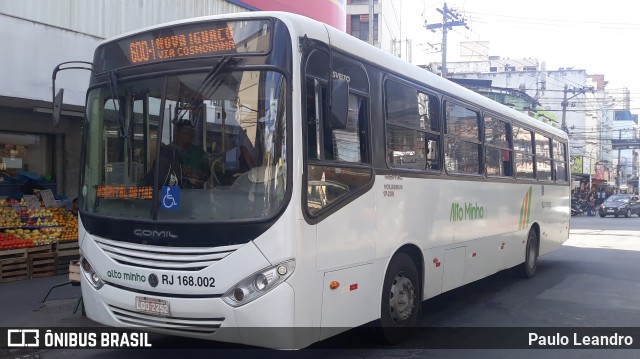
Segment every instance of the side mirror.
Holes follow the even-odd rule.
[[[58,127],[60,122],[61,112],[62,111],[63,95],[64,89],[60,89],[56,95],[54,99],[53,106],[53,123],[54,127]]]
[[[347,125],[349,106],[349,85],[347,81],[343,79],[331,79],[331,105],[329,117],[330,121],[330,127],[333,129],[344,129]]]

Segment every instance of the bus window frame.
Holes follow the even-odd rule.
[[[434,90],[417,84],[400,77],[391,75],[386,75],[381,79],[382,107],[383,126],[382,126],[384,142],[384,159],[387,169],[391,171],[421,174],[440,174],[444,173],[444,161],[443,148],[444,140],[442,104],[443,102],[441,94]],[[438,113],[436,114],[439,131],[435,131],[428,129],[421,129],[411,128],[389,122],[388,116],[387,97],[387,83],[392,81],[398,84],[406,86],[411,89],[415,90],[417,94],[422,93],[428,96],[433,97],[437,100],[436,106]],[[428,168],[428,166],[422,169],[402,167],[396,167],[391,164],[386,154],[387,149],[388,137],[387,125],[396,126],[415,131],[428,135],[434,135],[438,137],[438,156],[437,160],[441,167],[437,169]]]
[[[469,179],[487,178],[486,173],[484,155],[485,150],[484,137],[484,131],[480,131],[484,129],[483,108],[460,99],[446,94],[441,100],[441,116],[443,140],[443,150],[442,154],[443,166],[443,170],[448,176],[455,177],[465,177]],[[480,151],[478,154],[478,173],[467,173],[451,172],[446,169],[446,138],[456,138],[469,143],[473,143],[480,146]],[[448,134],[446,130],[447,123],[446,118],[446,110],[447,102],[451,102],[477,114],[478,136],[479,138],[473,141],[463,138]]]
[[[550,184],[555,182],[554,177],[554,167],[553,148],[552,150],[554,137],[547,132],[534,130],[533,133],[533,142],[535,157],[536,167],[535,176],[537,181]],[[549,160],[551,167],[551,179],[547,179],[539,178],[538,167],[538,159]],[[537,151],[538,135],[546,137],[549,143],[549,157],[545,157],[538,154]]]
[[[513,140],[513,120],[510,118],[492,111],[486,110],[481,115],[482,122],[483,150],[484,151],[483,156],[486,156],[486,147],[503,149],[503,147],[498,147],[491,145],[487,145],[486,138],[485,116],[489,116],[496,120],[506,123],[508,126],[508,130],[506,134],[507,140],[509,145],[509,149],[511,157],[511,175],[489,175],[487,172],[486,159],[484,159],[484,173],[488,180],[506,180],[515,181],[515,162]]]
[[[375,179],[374,163],[372,147],[372,130],[371,75],[361,60],[340,51],[329,44],[313,40],[308,40],[301,56],[300,67],[300,84],[301,88],[300,101],[300,109],[303,117],[300,121],[302,129],[302,170],[301,183],[302,189],[301,202],[303,217],[308,224],[315,225],[322,221],[370,190],[373,186]],[[308,152],[308,126],[306,118],[307,84],[307,80],[312,79],[325,85],[329,83],[330,79],[323,79],[314,74],[309,74],[306,69],[310,56],[316,51],[324,52],[329,56],[339,59],[343,62],[360,68],[366,77],[369,92],[365,93],[360,90],[349,87],[349,95],[354,95],[363,98],[367,102],[365,107],[366,117],[363,122],[364,128],[359,128],[360,136],[366,139],[367,143],[365,148],[366,162],[361,155],[360,163],[324,159],[324,150],[320,149],[319,159],[309,159]],[[367,182],[362,186],[313,213],[309,211],[307,194],[309,181],[308,174],[310,165],[322,166],[332,168],[350,168],[368,170],[370,174]],[[323,121],[328,121],[327,112],[327,104],[325,103],[322,110],[325,114]],[[329,69],[329,75],[333,77],[333,69]],[[319,138],[323,139],[324,134],[322,130]]]
[[[291,202],[293,194],[293,150],[288,150],[286,154],[287,168],[287,186],[281,208],[271,216],[265,218],[233,221],[224,220],[220,221],[202,220],[187,223],[180,220],[157,220],[149,219],[133,221],[127,218],[122,218],[122,232],[126,229],[141,225],[153,225],[165,228],[173,228],[185,236],[193,236],[197,234],[208,233],[214,228],[235,228],[229,233],[241,233],[238,237],[221,238],[236,244],[243,244],[255,238],[259,233],[263,233],[284,214]],[[126,70],[118,71],[119,81],[124,82],[154,78],[163,78],[165,82],[167,77],[177,75],[199,73],[206,73],[211,70],[211,66],[202,66],[203,62],[202,58],[186,60],[182,62],[172,62],[168,70],[165,65],[152,64],[147,67],[130,68]],[[290,69],[269,63],[259,65],[234,65],[229,67],[229,71],[272,71],[281,74],[287,83],[286,88],[286,113],[285,117],[286,125],[287,147],[292,148],[294,142],[293,119],[293,76]],[[114,218],[105,215],[83,211],[83,203],[80,203],[79,214],[86,228],[102,228],[103,221],[110,221]],[[85,105],[91,91],[108,85],[105,72],[91,76],[90,84],[85,95]],[[83,130],[83,142],[80,179],[78,193],[82,193],[82,187],[86,180],[85,176],[88,130]],[[113,234],[115,239],[130,243],[139,243],[140,239]],[[90,126],[88,109],[85,109],[85,126]],[[220,59],[220,56],[211,56],[203,60]],[[204,244],[188,242],[192,246],[206,246]],[[163,99],[166,88],[166,82],[163,86]],[[177,246],[186,246],[176,241]],[[247,231],[247,224],[252,226]]]
[[[562,185],[568,183],[570,180],[570,166],[568,165],[569,161],[568,148],[568,139],[566,142],[563,138],[556,136],[551,136],[552,148],[552,176],[553,182],[557,183]],[[558,161],[555,156],[555,145],[557,144],[564,147],[564,155],[561,162],[564,163],[565,172],[564,177],[567,179],[559,180],[557,174],[557,168],[556,164]]]
[[[514,177],[516,180],[525,182],[529,183],[534,182],[538,182],[537,173],[537,157],[535,151],[535,130],[528,125],[522,122],[514,122],[512,128],[512,142],[514,157]],[[519,151],[515,149],[515,139],[513,135],[513,128],[517,126],[527,131],[531,134],[531,152],[528,156],[533,156],[533,178],[518,177],[517,173],[517,169],[515,160],[516,158],[516,154],[520,154],[527,155],[525,152]]]

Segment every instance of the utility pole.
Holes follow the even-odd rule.
[[[369,0],[369,23],[368,21],[369,27],[369,41],[371,45],[375,46],[374,33],[374,0]]]
[[[561,104],[562,106],[562,123],[561,125],[563,130],[568,134],[568,128],[566,122],[566,109],[568,105],[568,101],[581,94],[585,94],[587,92],[593,93],[594,91],[593,87],[586,87],[578,89],[574,88],[569,90],[566,84],[565,84],[563,92],[564,94],[563,100]],[[568,98],[567,97],[567,93],[570,92],[574,95]]]
[[[562,103],[561,102],[562,108],[562,121],[561,126],[562,130],[568,133],[568,129],[566,123],[566,117],[567,97],[567,84],[565,84],[564,87],[563,94],[564,92],[564,97]]]
[[[436,24],[427,24],[425,19],[425,28],[435,33],[435,29],[442,29],[443,36],[442,45],[442,53],[441,76],[446,78],[447,74],[446,60],[447,42],[447,34],[448,30],[452,30],[456,26],[463,26],[467,29],[469,29],[464,18],[461,18],[459,14],[454,10],[448,8],[445,1],[443,9],[437,9],[437,11],[441,13],[443,17],[442,23]]]
[[[618,149],[617,166],[616,171],[617,169],[617,177],[616,186],[619,190],[621,183],[622,185],[621,174],[622,174],[620,160],[621,162],[621,150],[619,147]],[[621,140],[621,137],[622,129],[619,129],[619,140]]]

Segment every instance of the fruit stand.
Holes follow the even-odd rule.
[[[35,200],[31,198],[23,199],[19,202],[14,200],[0,200],[0,282],[4,282],[32,278],[42,277],[67,273],[70,261],[78,259],[79,253],[77,237],[78,225],[77,217],[64,208],[51,207],[50,201]]]

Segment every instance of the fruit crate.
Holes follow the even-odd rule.
[[[4,250],[0,252],[0,283],[13,281],[27,279],[30,277],[28,255],[26,248],[20,248],[18,249]]]
[[[33,278],[49,277],[50,276],[56,275],[57,265],[57,253],[53,252],[41,252],[39,253],[29,254],[29,269],[30,277]]]
[[[57,265],[56,274],[60,275],[69,273],[69,266],[72,261],[77,261],[79,258],[79,243],[76,241],[72,241],[68,242],[58,242],[56,245],[57,261]]]

